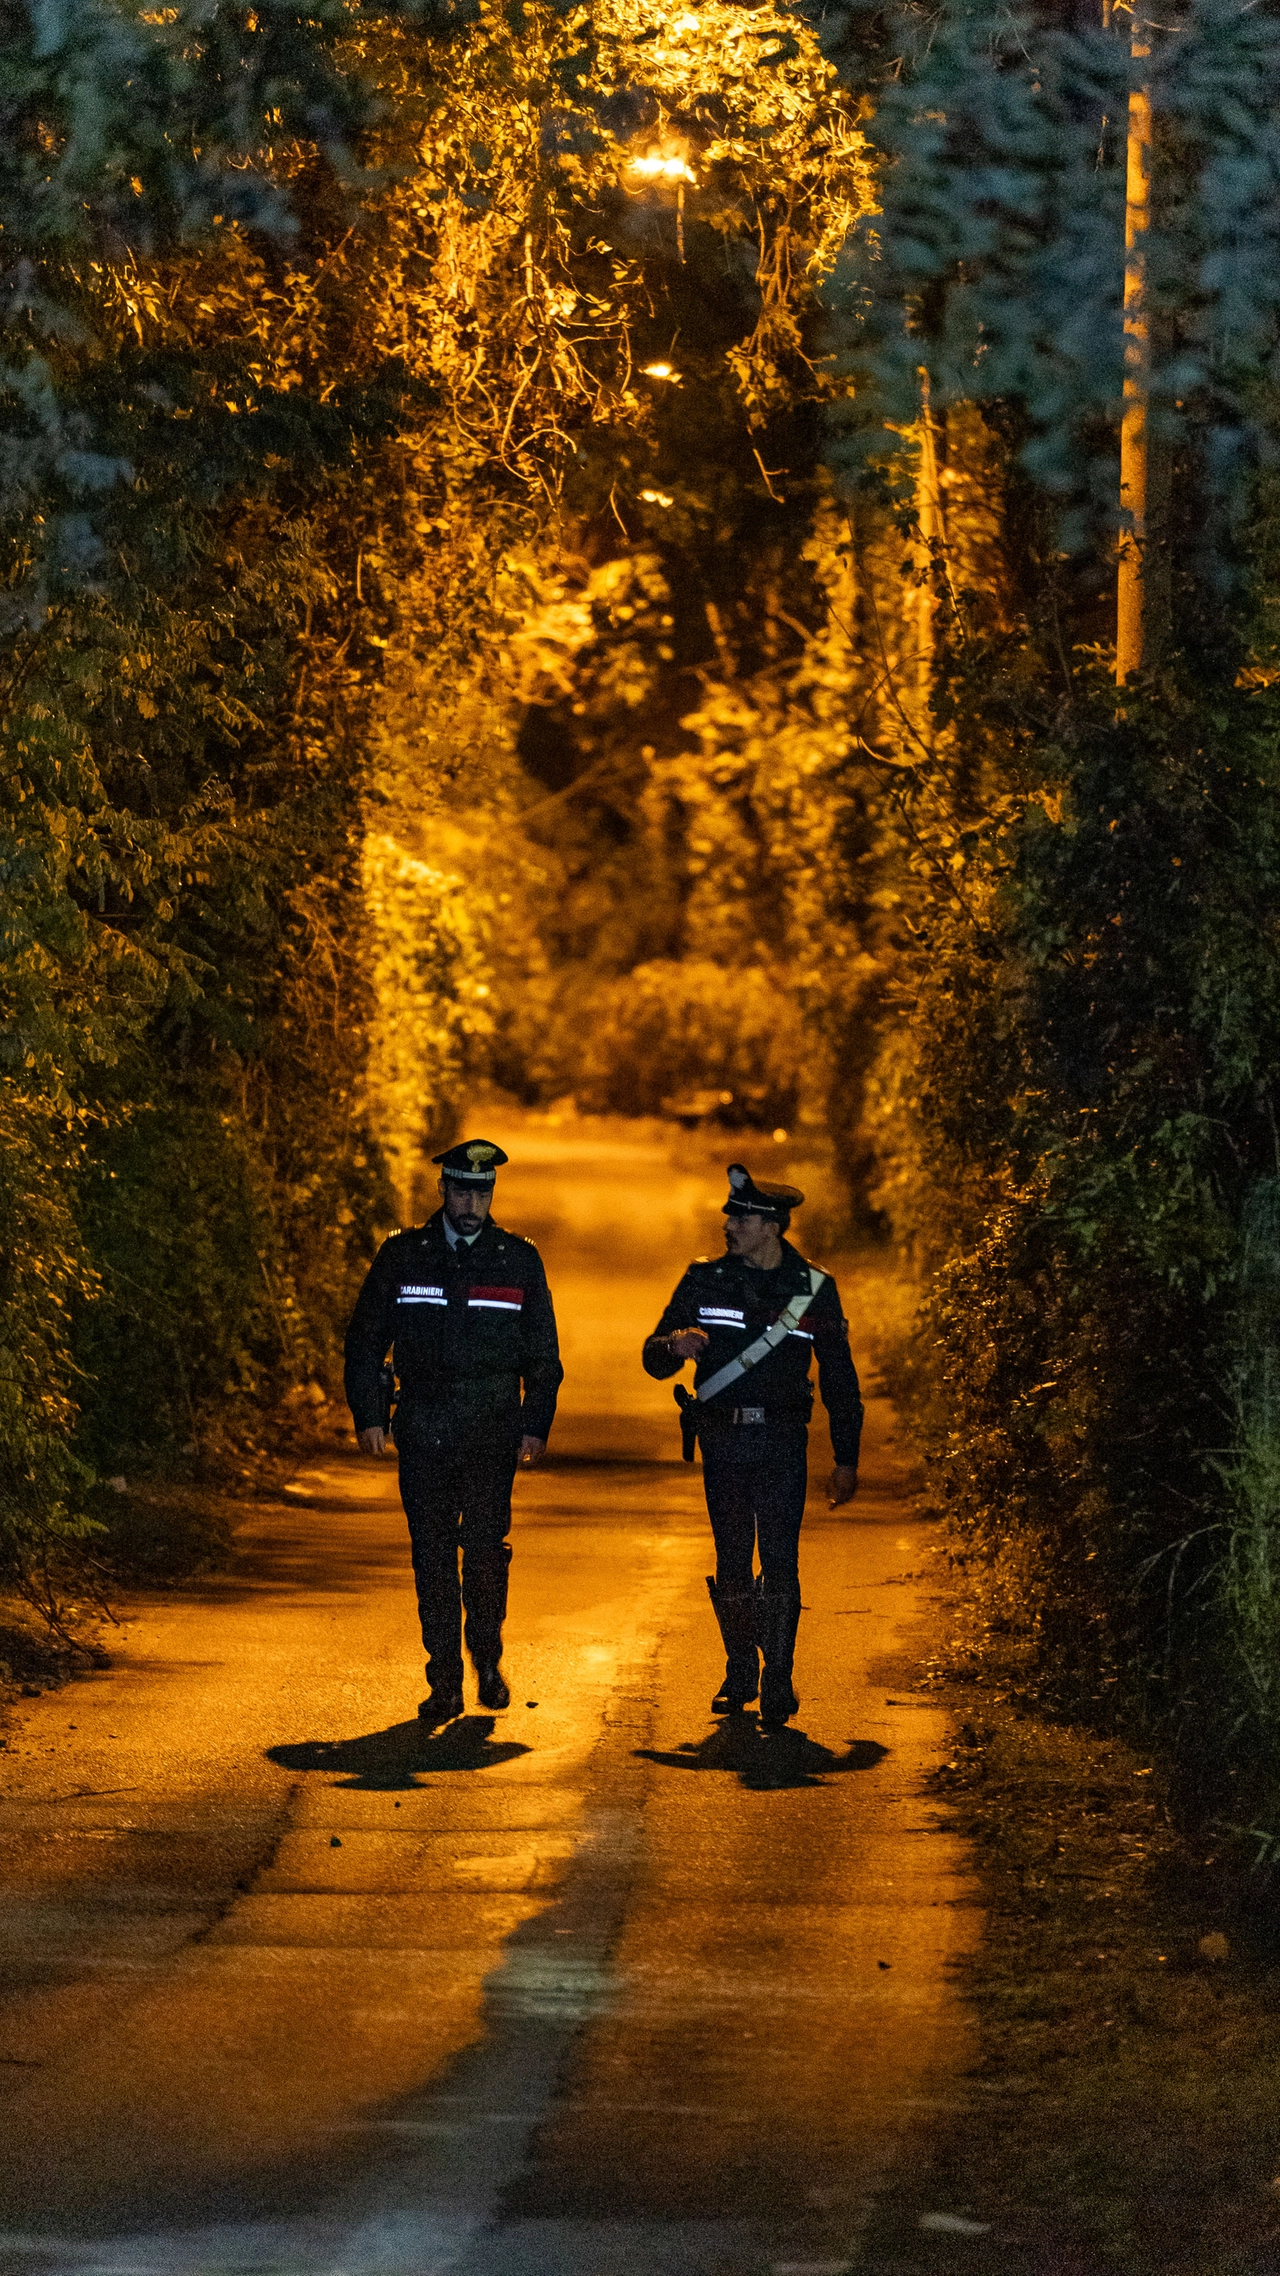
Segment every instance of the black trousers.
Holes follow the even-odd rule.
[[[743,1424],[703,1433],[700,1442],[706,1500],[717,1554],[717,1590],[736,1593],[752,1587],[754,1554],[758,1545],[760,1569],[767,1587],[799,1596],[798,1555],[807,1484],[807,1428],[803,1421],[792,1423]]]
[[[466,1647],[477,1666],[495,1665],[501,1656],[510,1554],[511,1498],[519,1441],[497,1423],[489,1441],[440,1439],[428,1430],[406,1426],[397,1429],[400,1492],[408,1523],[419,1613],[429,1681],[433,1688],[461,1686],[464,1609]]]

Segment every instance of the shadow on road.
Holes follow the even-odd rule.
[[[494,1718],[483,1714],[462,1717],[439,1732],[427,1732],[418,1720],[397,1724],[383,1731],[335,1741],[316,1740],[274,1746],[266,1750],[267,1759],[288,1770],[339,1773],[333,1784],[358,1790],[379,1791],[414,1789],[422,1777],[444,1772],[479,1771],[508,1762],[531,1751],[527,1745],[513,1741],[493,1742]]]
[[[708,1770],[736,1774],[741,1785],[752,1790],[768,1791],[819,1785],[832,1773],[870,1769],[886,1756],[888,1749],[873,1740],[851,1741],[842,1754],[810,1738],[801,1730],[790,1728],[765,1734],[753,1714],[728,1718],[700,1742],[685,1742],[673,1751],[637,1748],[636,1755],[661,1766],[685,1770]]]

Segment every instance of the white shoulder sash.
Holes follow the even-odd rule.
[[[780,1316],[755,1340],[733,1359],[697,1388],[696,1396],[699,1402],[706,1402],[743,1376],[781,1343],[798,1325],[827,1276],[811,1264],[808,1268],[810,1288],[793,1296]]]

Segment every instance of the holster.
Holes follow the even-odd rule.
[[[397,1397],[397,1387],[394,1367],[391,1362],[386,1362],[379,1368],[379,1425],[385,1434],[390,1432],[393,1412]]]
[[[679,1409],[682,1441],[682,1454],[684,1462],[691,1463],[695,1460],[698,1431],[698,1400],[684,1385],[676,1385],[673,1394]]]

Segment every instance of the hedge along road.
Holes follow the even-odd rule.
[[[946,1738],[943,1714],[911,1690],[921,1645],[928,1529],[911,1523],[886,1402],[871,1399],[861,1498],[833,1516],[824,1505],[829,1446],[819,1410],[803,1546],[797,1723],[781,1737],[707,1713],[722,1663],[704,1584],[709,1545],[698,1470],[681,1465],[672,1395],[639,1370],[638,1347],[688,1256],[719,1242],[720,1178],[676,1166],[662,1131],[528,1123],[513,1131],[498,1215],[542,1242],[562,1323],[567,1379],[549,1467],[518,1481],[507,1661],[514,1706],[420,1738],[421,1661],[395,1470],[336,1454],[240,1535],[232,1570],[163,1604],[134,1605],[116,1667],[30,1706],[15,1738],[3,1815],[0,2268],[8,2275],[257,2270],[285,2276],[716,2276],[855,2267],[865,2206],[937,2110],[958,2107],[968,2042],[947,1965],[977,1930],[963,1855],[922,1794],[922,1777]],[[869,1330],[848,1270],[843,1287],[860,1360]]]

